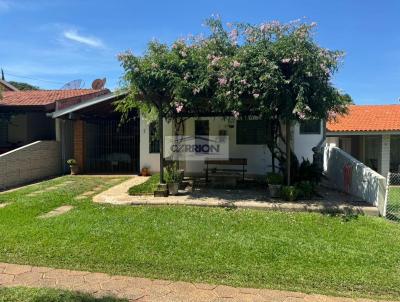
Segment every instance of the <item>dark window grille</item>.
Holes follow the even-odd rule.
[[[270,123],[265,120],[238,120],[236,130],[236,143],[239,145],[260,145],[267,144],[271,136]]]
[[[8,121],[6,120],[1,120],[0,118],[0,145],[4,145],[7,144],[8,140]]]
[[[158,122],[151,122],[149,125],[149,153],[160,153],[160,144],[158,128]]]
[[[319,120],[308,120],[310,121],[306,121],[300,122],[300,134],[321,134],[321,121]]]

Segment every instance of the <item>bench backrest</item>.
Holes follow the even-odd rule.
[[[209,164],[226,165],[247,165],[247,159],[245,158],[231,158],[228,160],[205,160],[205,164]]]

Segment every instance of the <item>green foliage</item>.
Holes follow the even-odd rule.
[[[281,174],[272,172],[268,172],[266,177],[267,181],[268,184],[275,185],[279,185],[283,184],[284,180],[284,178]]]
[[[129,189],[128,192],[131,195],[153,194],[154,192],[157,188],[159,184],[160,179],[160,175],[157,173],[158,174],[153,174],[149,179],[142,183],[134,186]]]
[[[178,183],[182,181],[182,175],[179,169],[178,168],[177,162],[173,162],[173,163],[168,165],[165,169],[165,179],[166,183]]]
[[[77,164],[76,160],[72,158],[73,159],[69,159],[66,161],[68,165],[76,165]]]
[[[298,181],[309,181],[318,184],[321,180],[323,176],[321,169],[315,164],[310,162],[308,159],[303,159],[303,160],[298,169],[297,177]]]
[[[23,82],[10,81],[7,83],[9,83],[18,89],[22,91],[31,90],[39,90],[41,89],[37,86],[36,86]]]
[[[309,199],[313,197],[315,192],[315,184],[310,181],[301,181],[295,185],[298,190],[299,196],[303,198]]]
[[[289,201],[293,201],[297,200],[298,197],[300,192],[299,191],[295,186],[283,186],[281,190],[281,196],[283,200]]]

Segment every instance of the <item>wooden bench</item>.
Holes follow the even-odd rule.
[[[206,174],[206,182],[210,181],[209,180],[209,174],[210,170],[214,171],[213,175],[217,176],[219,175],[223,177],[226,177],[230,172],[232,176],[232,172],[240,173],[242,177],[243,182],[244,180],[246,170],[245,167],[247,164],[247,159],[245,158],[231,158],[228,160],[205,160],[206,170],[205,168]],[[242,166],[242,168],[240,169],[225,168],[209,167],[214,165],[233,166]],[[220,173],[222,172],[223,174]]]

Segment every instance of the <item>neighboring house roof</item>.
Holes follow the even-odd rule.
[[[2,93],[2,99],[0,99],[0,107],[4,106],[23,107],[41,106],[42,107],[55,107],[55,103],[59,101],[64,101],[77,100],[81,101],[101,95],[111,93],[108,89],[99,90],[87,89],[80,89],[78,90],[41,90],[19,91],[16,92],[12,91],[6,91]]]
[[[337,117],[336,121],[331,121],[327,123],[327,132],[371,132],[394,131],[400,131],[400,105],[351,105],[349,108],[349,114],[344,116]]]
[[[64,108],[57,110],[50,115],[54,118],[57,118],[62,116],[68,114],[87,108],[91,106],[119,98],[127,95],[127,92],[119,92],[117,93],[110,93],[99,96],[89,99],[77,104],[71,105],[70,107]]]
[[[6,81],[0,79],[0,87],[4,87],[4,90],[7,91],[19,91],[19,89],[14,86]]]

